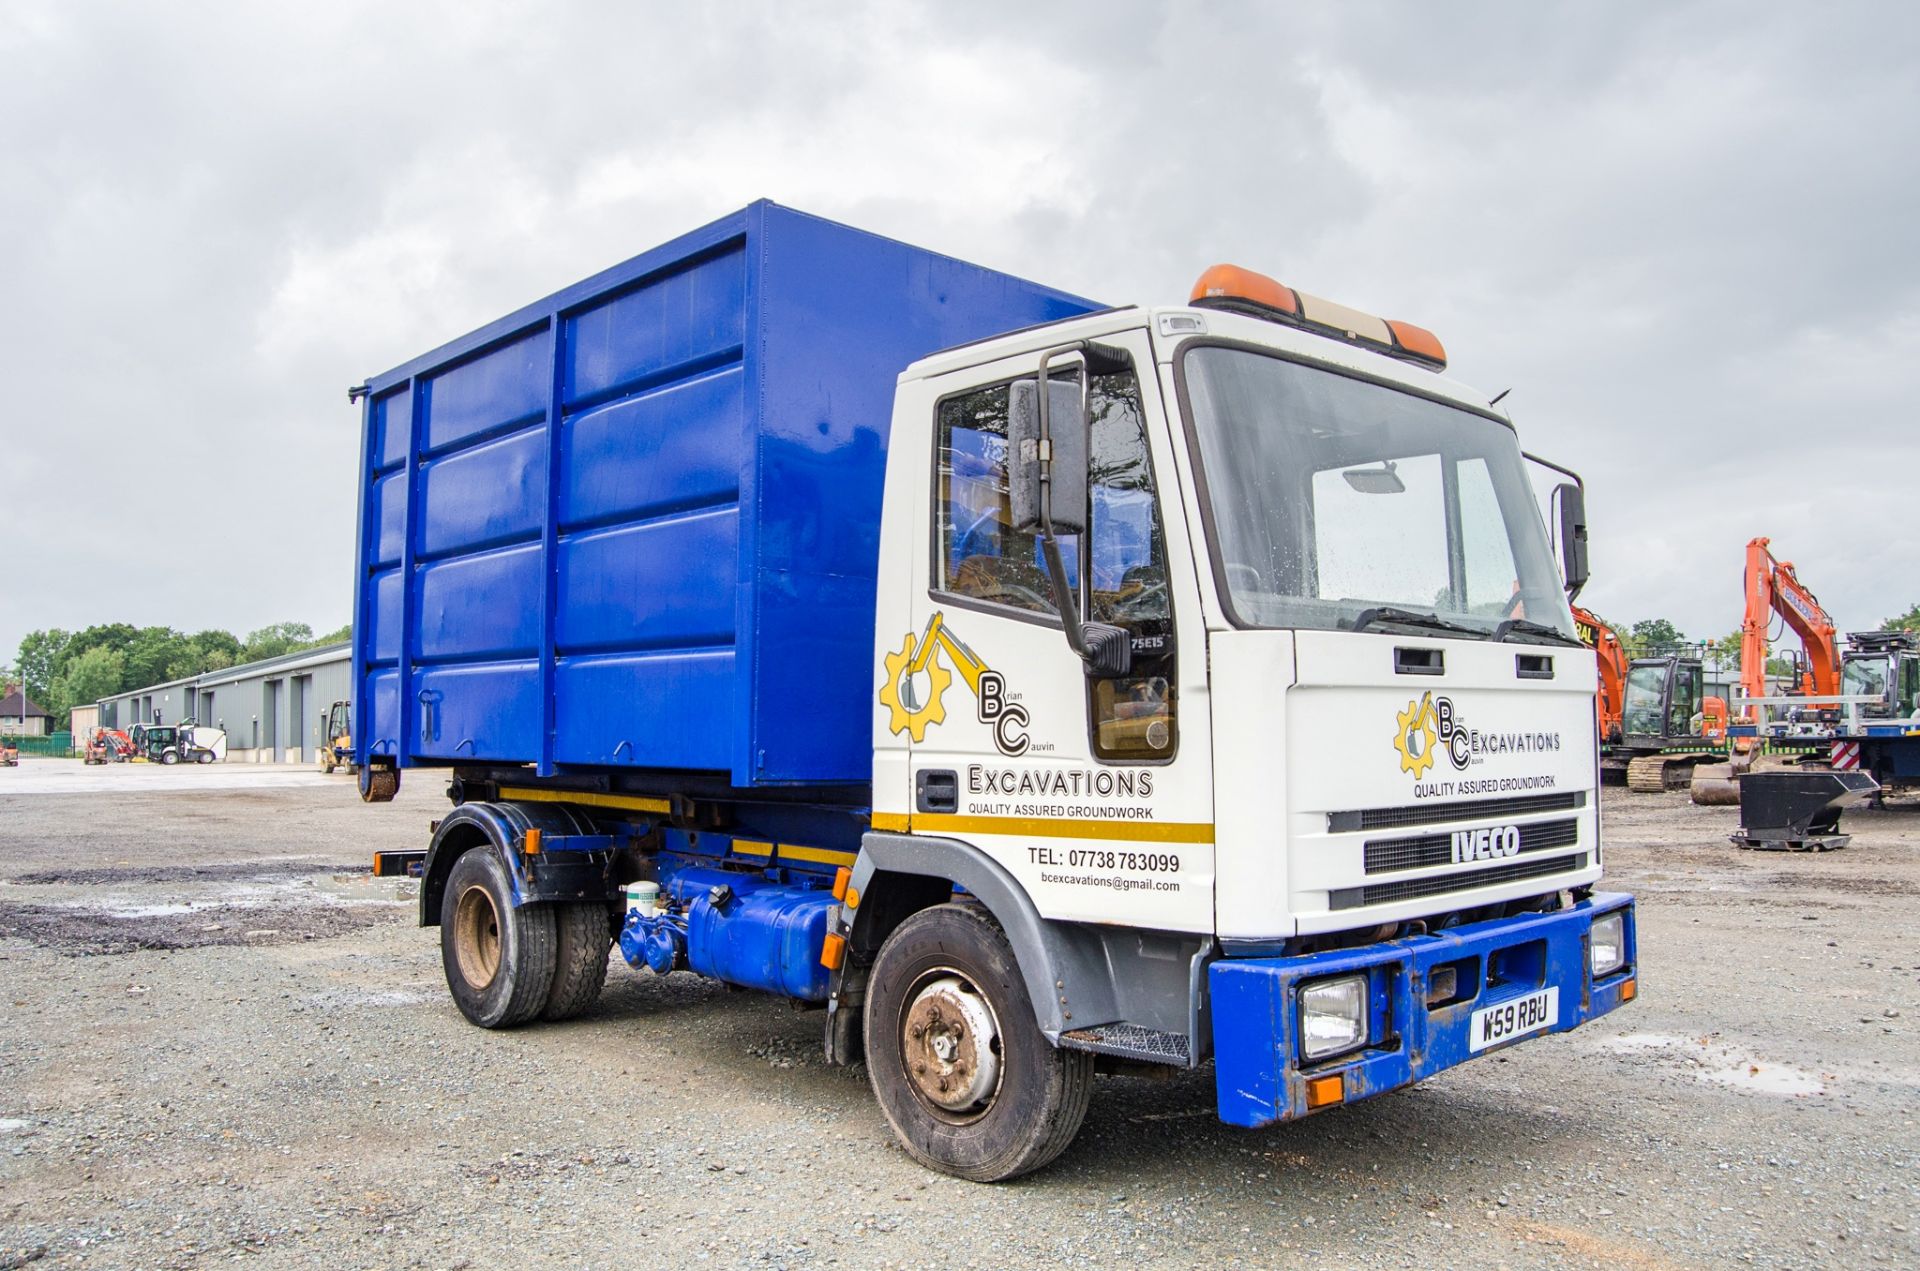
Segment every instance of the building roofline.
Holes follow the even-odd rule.
[[[260,675],[282,671],[303,669],[307,666],[329,663],[351,655],[351,641],[282,655],[126,690],[97,700],[95,704],[100,705],[161,690],[184,686],[209,687],[233,683]]]

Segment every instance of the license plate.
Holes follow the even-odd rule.
[[[1520,998],[1474,1011],[1470,1018],[1469,1050],[1475,1052],[1523,1036],[1549,1028],[1558,1021],[1558,987],[1549,987]]]

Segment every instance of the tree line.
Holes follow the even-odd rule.
[[[1738,627],[1723,636],[1691,640],[1672,621],[1662,618],[1645,619],[1629,624],[1616,624],[1602,618],[1621,640],[1629,657],[1642,657],[1686,649],[1696,649],[1715,658],[1723,665],[1734,665],[1739,662],[1743,638],[1742,632]],[[1920,634],[1920,603],[1916,603],[1904,613],[1884,620],[1877,629],[1883,631],[1906,631]],[[1791,659],[1769,657],[1768,674],[1783,675],[1791,672]]]
[[[344,641],[350,637],[351,626],[317,636],[307,623],[279,622],[249,633],[244,640],[225,630],[207,629],[190,635],[166,626],[135,627],[124,622],[98,625],[74,632],[57,629],[33,631],[21,640],[16,666],[24,677],[27,695],[53,715],[56,728],[64,728],[70,709],[130,690]]]

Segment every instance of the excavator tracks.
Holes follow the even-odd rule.
[[[1629,790],[1642,793],[1662,793],[1689,789],[1694,766],[1702,760],[1715,757],[1710,755],[1677,753],[1644,755],[1628,761],[1626,772],[1626,783]]]

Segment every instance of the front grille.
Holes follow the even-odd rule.
[[[1515,816],[1531,813],[1572,810],[1584,807],[1586,800],[1585,790],[1565,793],[1486,800],[1460,800],[1400,807],[1334,812],[1328,814],[1328,830],[1334,833],[1393,828],[1474,819]]]
[[[1452,834],[1444,832],[1413,837],[1368,841],[1364,847],[1365,873],[1373,874],[1453,863]],[[1521,854],[1570,846],[1578,841],[1578,822],[1575,818],[1527,824],[1519,826],[1519,850]]]
[[[1336,889],[1330,892],[1329,905],[1334,911],[1388,903],[1578,870],[1585,867],[1588,859],[1586,852],[1570,855],[1464,871],[1435,876]]]

